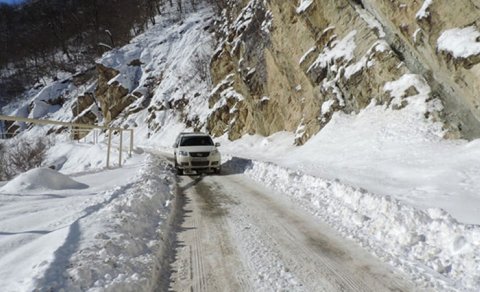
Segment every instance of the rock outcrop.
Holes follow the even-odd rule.
[[[94,104],[95,100],[93,93],[88,92],[83,95],[78,96],[75,103],[73,104],[71,108],[73,116],[78,116],[82,113],[93,104]]]
[[[135,101],[137,97],[129,92],[129,90],[121,85],[118,81],[111,82],[112,79],[117,76],[120,72],[114,69],[106,67],[101,64],[97,64],[98,77],[98,81],[95,93],[96,98],[104,119],[105,124],[107,124],[116,118],[124,109]]]
[[[108,125],[113,121],[119,117],[120,113],[130,106],[138,97],[135,92],[132,93],[115,79],[121,72],[112,68],[107,67],[102,64],[96,64],[96,73],[89,72],[76,76],[74,80],[77,86],[88,84],[93,78],[95,86],[89,91],[84,92],[82,95],[77,96],[75,101],[71,106],[71,110],[73,118],[72,123],[89,124],[99,124],[99,120],[104,125]],[[88,131],[74,132],[73,138],[78,139],[82,138],[88,134]],[[133,62],[127,66],[140,66],[141,64],[137,62]]]
[[[444,104],[443,119],[450,131],[449,136],[471,138],[480,137],[480,82],[480,64],[480,50],[468,56],[455,56],[454,52],[440,46],[442,36],[451,29],[471,27],[477,33],[477,37],[470,43],[466,43],[463,39],[459,41],[452,38],[448,40],[453,47],[460,47],[473,49],[480,46],[480,18],[480,5],[478,1],[468,0],[461,0],[454,3],[456,4],[439,1],[415,1],[406,5],[402,5],[394,1],[378,0],[364,1],[366,10],[373,14],[385,28],[387,40],[393,49],[401,55],[407,67],[413,72],[424,76],[432,89],[432,96],[438,96]]]
[[[402,97],[396,98],[385,88],[387,83],[398,80],[405,76],[414,76],[421,84],[425,83],[431,88],[427,102],[433,104],[425,114],[429,118],[443,121],[449,136],[471,138],[480,136],[480,78],[479,53],[459,57],[447,49],[439,48],[439,40],[443,33],[449,29],[471,27],[473,33],[480,31],[480,7],[471,0],[462,0],[454,5],[437,1],[408,1],[402,2],[386,0],[355,1],[351,0],[271,1],[252,0],[248,1],[231,1],[230,9],[219,23],[219,46],[211,62],[212,79],[216,86],[209,99],[212,112],[207,121],[207,129],[217,136],[227,133],[231,140],[248,133],[267,135],[283,130],[297,132],[296,144],[302,144],[325,125],[335,111],[358,112],[373,101],[395,109],[403,108],[406,104],[406,97],[416,95],[423,89],[413,86],[407,89]],[[471,41],[478,46],[480,37]],[[444,107],[438,105],[440,100]]]

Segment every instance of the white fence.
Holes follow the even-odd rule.
[[[114,131],[118,131],[120,136],[119,149],[119,166],[123,165],[122,164],[123,140],[123,132],[130,132],[130,143],[128,153],[130,157],[133,151],[134,143],[134,130],[130,129],[114,128],[106,126],[91,125],[87,124],[71,123],[51,120],[41,119],[34,119],[11,116],[0,115],[0,121],[6,121],[21,122],[42,125],[55,125],[67,127],[73,132],[81,132],[90,131],[96,129],[106,130],[108,133],[107,152],[106,167],[109,168],[110,166],[110,160],[112,144],[112,136]],[[94,132],[94,142],[98,142],[98,138]]]

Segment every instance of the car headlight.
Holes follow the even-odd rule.
[[[180,156],[189,156],[189,153],[186,151],[179,151],[178,154]]]
[[[212,156],[220,154],[218,153],[220,152],[216,149],[212,151],[211,151],[210,155]]]

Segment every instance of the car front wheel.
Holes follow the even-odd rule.
[[[174,166],[178,175],[183,175],[183,169],[180,169],[178,166],[177,159],[175,155],[174,159],[175,163],[174,161]]]
[[[176,170],[178,175],[183,175],[184,172],[182,171],[184,170],[177,167]]]

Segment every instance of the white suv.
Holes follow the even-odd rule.
[[[216,149],[221,145],[218,143],[214,143],[210,135],[202,133],[180,133],[177,138],[173,146],[174,150],[175,167],[179,175],[182,175],[185,171],[200,170],[212,170],[216,173],[220,173],[221,169],[221,157],[219,151]]]

